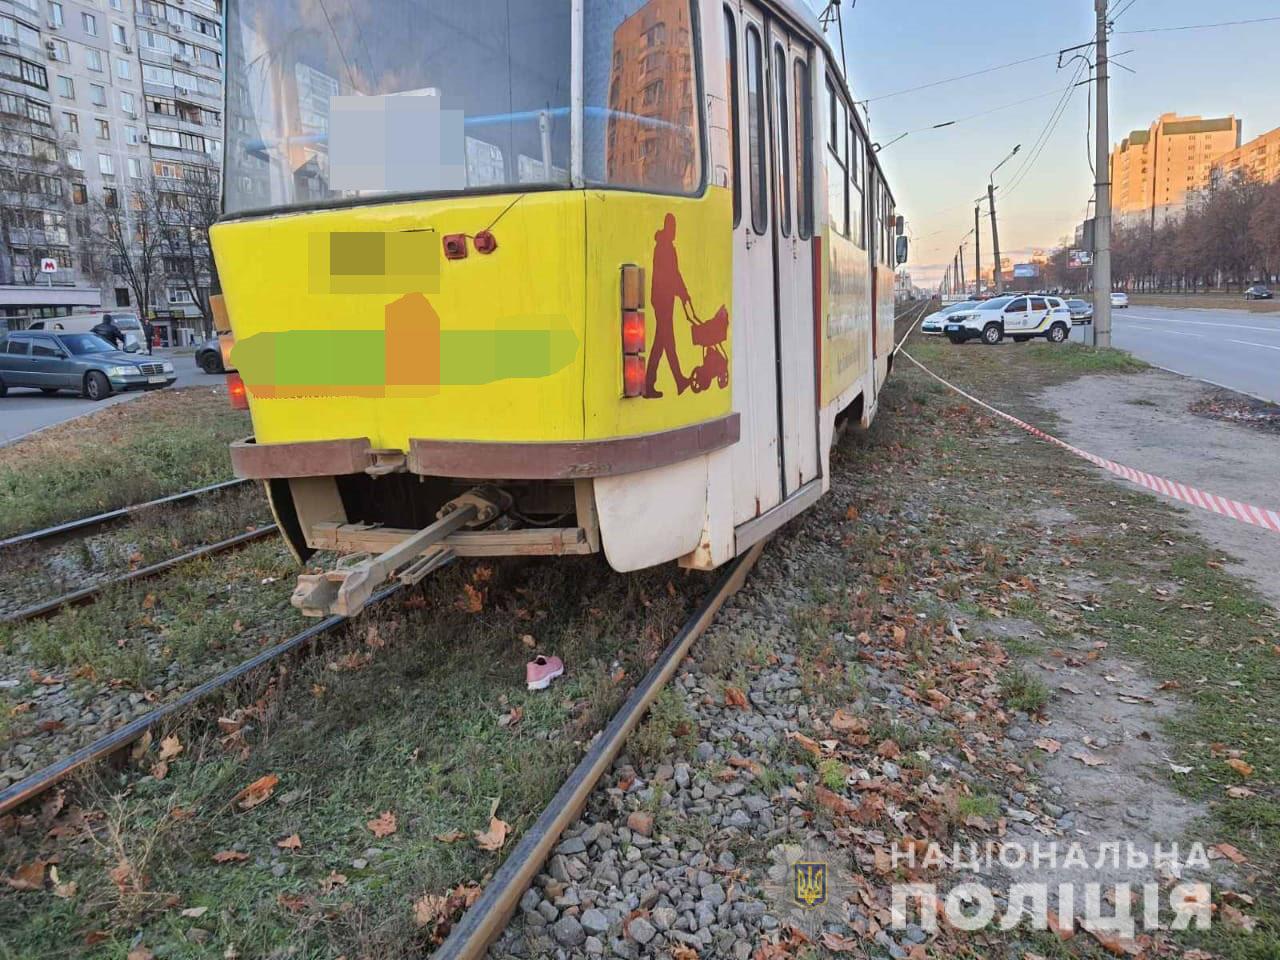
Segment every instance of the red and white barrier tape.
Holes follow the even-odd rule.
[[[1059,447],[1137,485],[1199,508],[1280,534],[1280,512],[1244,503],[1181,484],[1114,462],[1078,448],[1008,414],[973,396],[930,370],[904,350],[900,350],[905,357],[927,374],[973,403],[1026,431],[1036,437]]]

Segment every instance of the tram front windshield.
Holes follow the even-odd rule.
[[[227,9],[227,115],[224,194],[227,213],[389,196],[571,185],[571,0],[231,0]],[[582,176],[586,183],[676,193],[698,193],[702,184],[701,135],[697,122],[696,63],[690,0],[584,0]]]

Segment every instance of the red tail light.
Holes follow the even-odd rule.
[[[646,371],[644,357],[640,355],[628,354],[623,356],[623,397],[641,397],[644,393]]]
[[[623,354],[640,354],[644,352],[646,342],[645,315],[639,311],[627,311],[623,313],[622,328]]]
[[[226,379],[230,403],[233,409],[247,410],[249,406],[246,387],[240,375],[236,372],[227,373]]]

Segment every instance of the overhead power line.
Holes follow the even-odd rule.
[[[1058,54],[1056,50],[1050,52],[1001,64],[964,74],[938,80],[916,86],[895,91],[860,101],[864,103],[869,103],[887,99],[982,75],[1019,65],[1044,59]]]
[[[1088,64],[1086,59],[1082,58],[1080,62],[1045,124],[1027,156],[1011,178],[1004,195],[1006,199],[1025,180],[1051,138],[1076,88],[1081,75]]]
[[[1115,31],[1119,34],[1139,34],[1196,30],[1280,21],[1280,16],[1240,20],[1166,27],[1147,28],[1139,29]]]

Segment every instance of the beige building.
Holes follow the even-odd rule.
[[[1280,128],[1275,128],[1232,150],[1214,161],[1211,171],[1211,183],[1238,172],[1246,172],[1261,182],[1269,182],[1280,180]]]
[[[1209,186],[1214,161],[1241,146],[1241,121],[1231,115],[1219,118],[1183,117],[1171,113],[1163,115],[1147,129],[1134,131],[1111,152],[1112,212],[1117,225],[1147,222],[1157,225],[1183,214],[1189,194]]]

